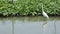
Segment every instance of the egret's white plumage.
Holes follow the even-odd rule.
[[[43,7],[43,3],[42,5],[42,15],[48,19],[49,19],[49,15],[48,17],[47,13],[45,13]]]
[[[49,19],[49,15],[48,17],[47,13],[45,13],[43,7],[43,3],[42,5],[42,15],[48,19]],[[46,21],[43,25],[43,32],[45,32],[45,28],[47,27],[47,23]]]

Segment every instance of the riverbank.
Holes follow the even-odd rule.
[[[43,0],[45,1],[41,0],[20,0],[12,2],[13,1],[6,1],[0,0],[0,16],[40,16],[42,12],[41,5],[43,2],[45,12],[49,15],[51,16],[54,15],[54,16],[57,15],[58,16],[59,15],[60,17],[60,1],[58,0],[55,1],[55,0],[50,1],[52,0]]]

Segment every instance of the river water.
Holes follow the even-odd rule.
[[[50,17],[50,19],[48,20],[45,18],[41,16],[38,16],[34,17],[8,17],[2,18],[4,17],[0,18],[0,34],[60,34],[60,17]],[[46,27],[44,28],[43,28],[43,24],[46,23],[47,23]],[[44,29],[45,31],[42,30]]]

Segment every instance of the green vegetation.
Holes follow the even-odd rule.
[[[24,15],[25,16],[30,16],[41,15],[41,3],[45,4],[44,5],[44,9],[47,14],[52,15],[60,15],[60,0],[20,0],[12,2],[13,1],[4,0],[0,0],[0,16],[20,16]]]

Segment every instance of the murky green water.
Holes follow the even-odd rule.
[[[0,34],[44,34],[42,33],[47,34],[60,34],[60,17],[50,17],[50,20],[48,20],[45,18],[41,16],[37,16],[39,17],[12,17],[4,18],[0,18]],[[44,32],[43,31],[43,25],[46,21],[47,23],[47,25]],[[54,25],[54,23],[55,23],[55,24]]]

